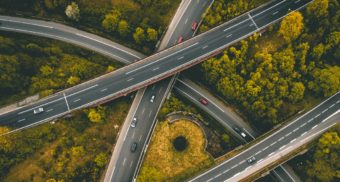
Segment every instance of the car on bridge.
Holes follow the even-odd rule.
[[[257,159],[253,156],[247,159],[248,164],[251,164],[255,162],[256,160]]]
[[[194,32],[197,28],[198,24],[195,20],[192,24],[191,30],[192,29]]]
[[[33,110],[34,115],[35,114],[38,114],[43,112],[44,111],[43,107],[40,107]]]
[[[131,152],[135,152],[137,148],[137,143],[135,141],[131,146],[130,150]]]
[[[132,120],[131,125],[132,128],[136,127],[137,122],[137,118],[135,116]]]
[[[208,105],[208,101],[204,98],[200,98],[199,101],[200,103],[204,105]]]

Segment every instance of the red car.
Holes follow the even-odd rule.
[[[180,36],[177,43],[182,43],[183,42],[183,38],[184,37]]]
[[[191,27],[194,32],[197,28],[198,24],[195,20],[192,24],[192,27]]]
[[[208,103],[209,102],[205,99],[203,98],[199,98],[201,99],[199,100],[201,104],[202,103],[203,105],[207,105]]]

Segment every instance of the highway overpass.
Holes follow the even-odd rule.
[[[149,57],[113,72],[102,76],[95,79],[63,91],[51,96],[36,103],[5,114],[1,115],[0,120],[0,125],[7,125],[15,127],[19,127],[28,123],[35,124],[56,118],[71,112],[72,111],[93,105],[102,103],[127,94],[138,89],[154,83],[198,63],[222,50],[226,47],[258,31],[279,20],[292,10],[298,9],[304,6],[312,0],[290,1],[282,0],[284,1],[274,1],[253,11],[221,25],[207,32],[193,38],[181,44],[172,47],[164,51],[159,52]],[[36,115],[33,114],[33,108],[44,107],[46,112]],[[8,22],[2,21],[1,29],[8,26]]]

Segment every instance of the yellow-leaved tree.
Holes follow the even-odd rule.
[[[303,18],[302,14],[299,12],[292,12],[283,19],[280,25],[279,32],[279,33],[284,39],[287,43],[288,43],[297,38],[301,33],[304,27]]]

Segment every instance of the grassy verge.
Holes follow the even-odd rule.
[[[207,168],[213,165],[213,160],[205,151],[205,139],[202,130],[195,124],[189,121],[181,120],[182,121],[177,121],[171,124],[167,122],[161,122],[157,124],[154,135],[152,139],[147,153],[141,169],[140,174],[137,179],[137,181],[183,181],[197,172]],[[184,136],[189,144],[184,151],[177,151],[174,147],[172,141],[179,136]]]
[[[49,179],[53,179],[65,181],[98,181],[104,169],[110,158],[112,147],[116,140],[117,133],[124,120],[128,110],[129,104],[127,100],[121,99],[103,106],[105,110],[105,116],[102,122],[94,123],[89,121],[85,112],[80,111],[70,118],[65,119],[61,119],[54,124],[45,124],[19,132],[4,136],[0,138],[0,181],[8,182],[31,181],[45,181]]]

